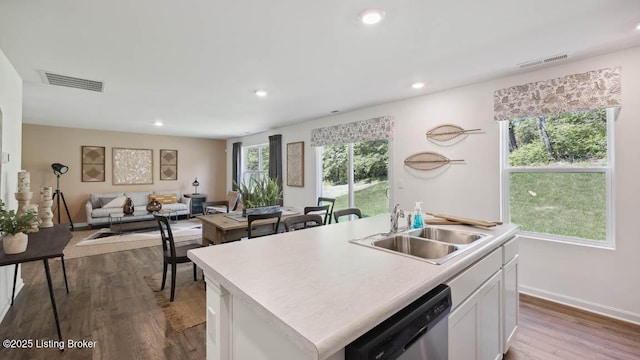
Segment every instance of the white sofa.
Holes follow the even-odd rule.
[[[163,191],[116,192],[102,193],[92,193],[86,203],[85,206],[87,218],[87,223],[90,228],[95,225],[102,225],[109,224],[109,214],[122,213],[123,208],[102,208],[104,199],[110,199],[122,196],[132,199],[135,211],[133,216],[128,216],[122,219],[123,222],[129,222],[153,219],[153,214],[146,211],[146,206],[148,203],[151,195],[157,195],[176,194],[177,203],[169,204],[163,204],[162,209],[174,210],[178,216],[184,215],[189,216],[191,207],[190,204],[191,199],[182,196],[181,191],[169,190]]]

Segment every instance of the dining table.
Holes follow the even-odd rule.
[[[205,247],[211,244],[217,245],[226,242],[239,240],[248,236],[248,224],[247,217],[242,215],[242,211],[234,211],[234,212],[203,215],[196,216],[202,221],[202,243]],[[259,235],[262,233],[268,233],[273,226],[274,220],[270,219],[268,220],[259,220],[253,223],[252,232]],[[281,222],[288,218],[303,213],[298,209],[283,206],[282,211]]]

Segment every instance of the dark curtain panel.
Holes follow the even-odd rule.
[[[232,181],[233,179],[232,188],[234,191],[238,190],[238,186],[241,182],[241,175],[242,171],[241,162],[241,150],[242,142],[233,143],[233,148],[232,163],[233,161],[232,170]]]
[[[282,184],[283,173],[282,172],[282,134],[275,135],[269,136],[269,176],[271,179],[275,179],[278,185],[281,190],[283,189]],[[282,199],[280,201],[280,205],[284,205]]]

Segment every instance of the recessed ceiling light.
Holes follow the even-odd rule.
[[[256,90],[255,93],[256,96],[261,97],[266,97],[268,94],[269,93],[265,90]]]
[[[159,127],[163,126],[163,122],[159,120],[155,120],[153,124],[158,127]]]
[[[416,82],[411,85],[411,87],[414,89],[420,89],[424,87],[424,83],[420,82]]]
[[[385,14],[383,10],[377,9],[368,9],[363,12],[360,16],[361,22],[367,25],[373,25],[377,24],[383,20],[384,14]]]
[[[639,23],[636,27],[636,30],[640,30],[640,25]]]

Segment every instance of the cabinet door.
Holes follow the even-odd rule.
[[[494,359],[501,358],[502,352],[500,332],[501,310],[502,273],[498,271],[473,293],[454,311],[449,316],[449,359],[453,360]]]
[[[518,328],[519,320],[519,296],[518,287],[519,283],[518,279],[519,261],[519,257],[517,254],[503,269],[503,339],[502,339],[504,348],[503,353],[507,352],[511,342]]]
[[[478,331],[480,335],[479,341],[481,349],[481,354],[480,359],[489,360],[501,359],[503,354],[502,349],[501,329],[502,311],[502,271],[499,271],[481,288],[479,296],[480,330]]]
[[[191,211],[192,215],[194,214],[198,214],[203,213],[202,204],[207,199],[204,197],[192,197],[191,202]]]
[[[207,278],[206,295],[207,305],[206,312],[207,316],[206,327],[206,356],[207,360],[222,360],[230,358],[229,342],[230,332],[230,306],[231,296],[227,290],[223,288],[218,284],[211,281]]]
[[[450,314],[448,320],[449,331],[448,338],[449,347],[448,351],[449,355],[449,360],[471,360],[478,359],[479,350],[477,340],[479,337],[480,322],[478,297],[476,292],[471,295],[466,301],[459,305],[457,309]]]

